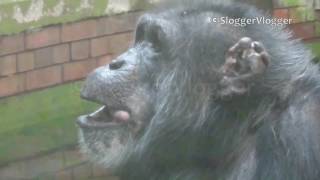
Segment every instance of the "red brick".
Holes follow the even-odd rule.
[[[124,33],[122,34],[121,34],[110,36],[109,48],[109,52],[113,54],[117,55],[123,52],[128,49],[131,44],[132,44],[133,34],[134,33]]]
[[[113,16],[109,17],[104,17],[98,20],[98,27],[97,31],[98,35],[114,34],[115,33],[130,31],[134,30],[139,17],[141,16],[142,12],[133,12],[135,13],[130,13],[126,14]]]
[[[58,63],[63,63],[69,61],[70,61],[70,49],[69,44],[63,44],[61,45],[60,45],[53,47],[53,61],[55,64]]]
[[[17,71],[20,72],[28,71],[33,69],[34,67],[34,56],[33,52],[28,52],[24,53],[18,54],[17,63]]]
[[[297,24],[293,24],[290,26],[293,31],[296,38],[308,39],[314,37],[315,35],[315,28],[314,23],[301,23]]]
[[[0,55],[4,55],[6,54],[13,53],[21,51],[25,50],[24,49],[24,35],[22,34],[18,34],[20,35],[8,36],[0,36]]]
[[[52,66],[54,67],[50,67],[33,71],[28,72],[26,81],[27,83],[27,90],[29,90],[46,87],[60,83],[62,78],[61,77],[62,72],[61,74],[62,68],[59,66]]]
[[[43,48],[35,51],[35,67],[38,68],[49,66],[53,64],[54,63],[53,56],[53,48],[51,47],[46,47],[48,48]]]
[[[84,21],[83,21],[75,23],[63,25],[62,30],[62,40],[63,42],[70,41],[78,40],[92,37],[96,36],[97,32],[96,33],[97,25],[96,20],[86,20]]]
[[[97,38],[92,40],[91,43],[91,53],[92,57],[95,57],[107,54],[108,52],[109,45],[110,39],[109,37],[100,37],[102,38]]]
[[[72,60],[80,60],[88,58],[90,56],[89,51],[90,47],[89,40],[83,40],[85,41],[80,41],[72,43],[71,46],[71,54]]]
[[[24,74],[19,74],[21,75],[14,75],[9,77],[1,78],[0,81],[0,97],[3,97],[16,94],[24,91],[24,85],[25,79]]]
[[[10,55],[8,56],[7,56],[0,58],[0,76],[4,76],[16,73],[16,55]]]
[[[63,45],[59,45],[51,47],[43,48],[35,51],[35,67],[37,68],[49,66],[54,64],[58,64],[66,62],[70,60],[70,52],[69,45],[67,44],[61,44]]]
[[[44,47],[50,45],[56,44],[60,42],[60,31],[59,27],[49,27],[36,32],[31,32],[27,34],[26,35],[26,48],[29,49]]]
[[[112,61],[113,57],[111,55],[107,55],[105,56],[99,57],[97,60],[97,67],[103,66],[110,63]]]
[[[287,9],[275,9],[273,12],[273,16],[277,18],[279,18],[288,19],[289,17],[289,10]]]
[[[68,81],[81,79],[87,76],[96,66],[96,61],[92,60],[87,60],[89,61],[82,61],[65,64],[64,65],[64,81]]]

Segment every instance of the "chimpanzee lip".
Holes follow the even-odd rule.
[[[106,128],[110,127],[123,126],[129,123],[127,122],[122,122],[116,121],[114,115],[116,112],[122,110],[120,111],[126,112],[129,114],[130,114],[128,110],[123,110],[127,108],[111,108],[106,106],[102,106],[96,111],[90,114],[81,116],[77,119],[77,124],[82,128]]]

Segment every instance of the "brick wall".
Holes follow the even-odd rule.
[[[85,20],[79,22],[68,24],[52,26],[31,32],[26,32],[11,36],[0,36],[0,98],[38,89],[53,86],[59,84],[84,78],[88,73],[96,67],[109,62],[112,58],[123,50],[127,48],[132,38],[132,34],[139,12],[133,12],[128,14]],[[292,4],[288,5],[281,0],[274,0],[274,6],[273,15],[276,17],[293,19],[294,23],[289,26],[295,32],[295,36],[310,42],[318,41],[320,34],[320,10],[311,11],[307,9],[307,6],[302,4]]]
[[[67,24],[61,24],[8,36],[0,36],[0,99],[9,96],[17,96],[24,93],[42,89],[83,79],[92,70],[111,61],[113,57],[117,56],[128,47],[131,43],[136,22],[142,12],[130,12],[125,14],[89,19]],[[102,179],[114,180],[115,178],[110,176],[107,171],[93,165],[82,158],[76,147],[65,149],[61,149],[56,151],[37,154],[3,164],[0,164],[0,179],[10,179],[14,180],[37,179],[55,180]],[[37,117],[36,113],[33,118]]]
[[[136,21],[141,12],[130,12],[132,13],[94,19],[90,19],[68,24],[58,25],[48,27],[32,32],[24,32],[16,35],[8,36],[0,36],[0,98],[48,87],[84,78],[88,73],[98,66],[108,63],[112,58],[120,53],[128,47],[133,36],[132,30],[135,28]]]
[[[320,42],[319,40],[320,36],[320,10],[316,7],[312,7],[309,3],[313,0],[306,1],[300,0],[302,1],[295,0],[297,1],[279,0],[273,0],[273,8],[274,6],[273,13],[274,17],[292,19],[292,23],[289,27],[293,30],[295,38],[300,38],[304,40],[306,42]]]

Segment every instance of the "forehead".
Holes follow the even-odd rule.
[[[181,28],[185,31],[189,29],[193,31],[198,29],[199,30],[205,28],[210,28],[209,31],[216,30],[214,31],[219,31],[219,30],[228,32],[233,31],[232,34],[236,33],[236,31],[241,31],[241,28],[235,26],[227,23],[223,23],[220,19],[228,17],[230,19],[234,19],[239,18],[233,14],[228,15],[228,13],[222,13],[212,9],[208,10],[195,9],[185,8],[170,8],[172,9],[167,9],[163,11],[157,11],[149,12],[140,17],[138,23],[138,27],[140,26],[153,25],[156,20],[157,24],[163,24],[162,27],[165,27],[166,23],[168,24],[172,24],[176,27]]]

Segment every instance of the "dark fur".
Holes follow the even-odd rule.
[[[147,41],[151,41],[156,46],[140,54],[148,53],[148,57],[152,54],[150,59],[141,58],[140,65],[144,72],[141,76],[142,81],[148,82],[148,86],[152,87],[153,107],[153,113],[151,119],[135,141],[129,146],[128,153],[115,173],[125,180],[213,180],[320,180],[320,163],[319,88],[320,80],[317,66],[311,63],[312,55],[298,40],[291,40],[291,34],[280,28],[275,28],[269,25],[249,25],[245,27],[221,26],[211,23],[204,23],[203,18],[213,15],[246,18],[263,16],[255,9],[245,5],[235,4],[229,5],[222,3],[197,3],[187,3],[183,6],[175,7],[148,13],[140,19],[137,32],[137,41],[134,47],[139,46]],[[247,36],[262,43],[271,57],[270,64],[266,72],[252,80],[250,90],[246,94],[239,96],[224,97],[218,96],[218,82],[221,75],[216,71],[224,64],[226,51],[241,38]],[[159,38],[153,36],[147,40],[146,35],[154,31]]]

